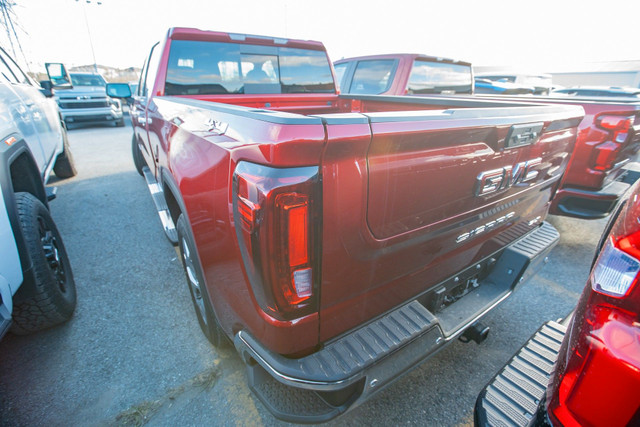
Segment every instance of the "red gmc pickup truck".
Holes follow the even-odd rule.
[[[602,218],[609,215],[625,192],[640,176],[640,164],[636,163],[640,146],[640,102],[632,100],[556,96],[552,97],[527,97],[525,102],[582,106],[585,111],[585,117],[579,126],[577,142],[565,175],[550,210],[552,214],[588,219]],[[335,63],[336,70],[341,69],[346,70],[340,76],[340,84],[343,93],[401,95],[440,94],[459,94],[463,81],[473,82],[471,64],[460,61],[445,60],[412,54],[387,54],[343,59]],[[483,99],[523,102],[523,97],[497,95],[482,95]],[[459,81],[455,86],[452,81]]]
[[[488,333],[477,321],[537,271],[558,239],[557,231],[543,220],[567,165],[584,112],[581,107],[517,104],[486,100],[338,95],[331,64],[322,43],[176,28],[150,50],[132,109],[134,132],[132,147],[135,165],[146,178],[169,240],[178,244],[200,327],[215,346],[230,338],[247,366],[250,388],[275,416],[292,422],[316,422],[331,419],[359,404],[458,337],[481,341]],[[130,96],[127,85],[112,84],[107,89],[110,96]]]

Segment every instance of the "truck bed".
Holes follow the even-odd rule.
[[[181,188],[197,242],[211,294],[225,294],[213,302],[223,328],[231,333],[240,319],[253,333],[268,334],[271,350],[283,354],[303,353],[397,306],[419,294],[439,287],[463,268],[488,259],[506,245],[540,226],[567,164],[583,109],[579,107],[548,106],[468,99],[412,98],[377,96],[326,96],[313,99],[291,96],[279,103],[276,96],[269,97],[278,110],[254,107],[263,102],[256,97],[246,102],[247,107],[185,97],[156,97],[157,117],[180,118],[180,123],[168,119],[157,131],[173,133],[167,164]],[[294,321],[300,340],[277,331],[290,322],[264,307],[251,307],[236,297],[238,286],[250,295],[254,292],[245,279],[246,267],[233,228],[231,178],[238,162],[266,164],[275,169],[318,165],[322,183],[321,277],[319,311]],[[531,160],[536,162],[534,177],[483,196],[476,194],[479,176],[484,172],[522,167]],[[538,125],[539,135],[520,145],[505,147],[507,136],[511,145],[522,124],[527,129]],[[274,319],[266,329],[263,325],[265,309]],[[199,155],[184,155],[194,149]],[[327,106],[336,111],[327,114]],[[287,112],[305,110],[305,114]]]

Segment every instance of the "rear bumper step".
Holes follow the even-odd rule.
[[[249,384],[255,394],[276,417],[286,421],[311,423],[327,421],[358,405],[440,350],[447,343],[461,335],[465,330],[511,294],[517,285],[534,274],[559,239],[558,232],[548,222],[543,224],[505,249],[497,259],[492,258],[493,265],[491,273],[481,280],[479,286],[457,301],[434,314],[426,308],[427,294],[421,295],[412,301],[333,341],[315,353],[298,359],[292,359],[271,352],[246,331],[239,331],[234,338],[235,347],[247,364]],[[461,278],[470,270],[477,270],[474,264],[460,274]]]
[[[553,200],[550,213],[582,219],[596,219],[603,218],[611,213],[620,199],[631,185],[640,178],[640,163],[634,162],[624,166],[624,171],[618,179],[612,182],[602,189],[598,191],[592,191],[574,188],[564,188],[559,190]]]
[[[509,362],[488,384],[481,392],[476,402],[474,415],[476,426],[528,426],[536,416],[540,406],[540,402],[544,399],[548,382],[553,370],[567,327],[553,321],[550,321],[541,327],[533,336],[513,357]]]

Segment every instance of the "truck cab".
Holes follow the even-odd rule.
[[[473,71],[470,63],[451,59],[417,54],[389,54],[358,57],[343,59],[335,62],[336,80],[343,94],[402,95],[452,94],[472,94],[474,86],[473,81]]]

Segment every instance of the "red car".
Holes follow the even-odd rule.
[[[640,296],[640,204],[640,186],[637,182],[629,191],[606,228],[589,278],[572,318],[562,323],[548,322],[528,341],[482,391],[476,403],[475,420],[477,425],[628,426],[640,426]]]

